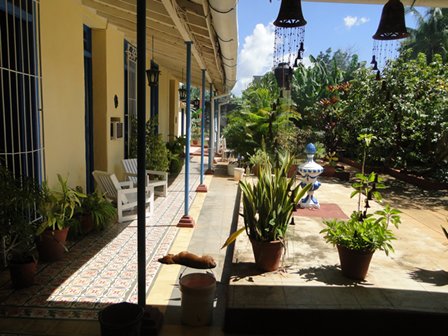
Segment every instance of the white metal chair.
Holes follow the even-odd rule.
[[[167,172],[151,170],[146,170],[147,179],[146,183],[151,186],[161,188],[163,191],[156,190],[154,194],[165,197],[167,196],[168,180],[168,174]],[[123,159],[122,162],[125,174],[133,184],[134,188],[137,184],[137,159],[136,158],[132,159]],[[156,179],[150,177],[152,177],[159,177]]]
[[[132,181],[119,182],[115,174],[103,171],[95,170],[92,173],[100,191],[103,192],[108,199],[116,204],[118,215],[118,222],[120,223],[137,218],[136,212],[126,215],[124,214],[128,212],[131,212],[137,208],[137,188],[133,187]],[[146,211],[147,216],[153,215],[154,209],[154,186],[150,185],[146,187],[145,208],[148,203],[149,205],[149,211]]]

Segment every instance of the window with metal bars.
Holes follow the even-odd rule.
[[[39,64],[39,0],[0,0],[0,109],[1,113],[0,120],[0,164],[4,165],[16,176],[26,176],[34,178],[38,181],[42,181],[43,172],[41,130],[41,105],[39,91],[41,79]]]
[[[125,86],[124,90],[125,96],[124,119],[124,158],[135,158],[137,145],[137,134],[134,134],[136,127],[135,128],[137,117],[137,99],[136,84],[137,50],[135,46],[125,40],[124,45],[124,66],[125,72],[124,76],[125,80]]]

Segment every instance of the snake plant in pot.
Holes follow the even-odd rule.
[[[367,274],[371,259],[376,250],[383,250],[387,255],[394,250],[391,242],[396,239],[395,235],[391,228],[393,224],[397,229],[401,221],[400,215],[401,211],[392,207],[386,203],[381,210],[377,210],[372,214],[367,213],[370,206],[370,201],[374,200],[381,204],[383,203],[379,190],[386,188],[381,179],[375,171],[368,174],[365,173],[365,165],[367,150],[375,136],[368,134],[361,134],[357,139],[363,142],[364,149],[361,173],[356,174],[356,181],[351,185],[355,190],[351,193],[351,197],[358,196],[357,209],[352,212],[350,218],[346,220],[332,219],[323,221],[326,227],[321,232],[327,242],[336,246],[338,251],[342,272],[346,277],[357,280],[364,280]],[[362,203],[364,204],[361,210]]]
[[[290,223],[294,207],[309,189],[310,185],[303,187],[292,178],[288,177],[288,172],[293,160],[289,152],[279,153],[277,164],[273,168],[270,159],[262,166],[257,180],[253,182],[248,179],[238,182],[242,192],[243,213],[241,215],[244,219],[244,226],[230,235],[224,244],[223,248],[234,242],[240,233],[245,231],[251,242],[257,267],[263,271],[273,271],[279,268],[285,249],[285,243],[287,230]]]

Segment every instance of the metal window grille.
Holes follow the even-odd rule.
[[[125,41],[125,100],[124,123],[124,128],[125,158],[131,158],[136,157],[137,139],[137,134],[134,134],[137,128],[132,126],[136,123],[137,113],[137,98],[136,83],[137,79],[136,75],[137,61],[137,51],[136,47],[127,41]]]
[[[0,0],[0,138],[0,164],[10,170],[15,177],[25,176],[33,178],[40,184],[44,175],[43,156],[43,144],[41,131],[42,115],[42,105],[40,92],[41,82],[41,75],[39,51],[39,0]],[[30,221],[35,221],[40,218],[35,206],[27,210]],[[1,253],[4,265],[6,266],[5,246],[8,236],[1,236]]]
[[[43,149],[41,129],[42,115],[42,109],[41,96],[39,91],[41,86],[41,75],[39,59],[39,0],[0,0],[0,108],[1,112],[0,123],[0,163],[6,166],[16,176],[25,176],[32,177],[41,183],[43,174]]]

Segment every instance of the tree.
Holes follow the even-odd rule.
[[[440,54],[444,62],[448,62],[448,8],[429,8],[425,15],[422,15],[419,11],[412,7],[409,11],[413,13],[417,17],[418,25],[416,29],[407,28],[410,33],[410,37],[402,43],[401,50],[403,52],[407,49],[413,49],[409,57],[415,59],[419,53],[425,53],[428,62],[431,62],[436,54]]]

